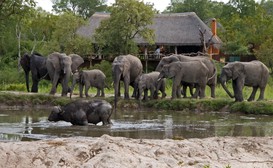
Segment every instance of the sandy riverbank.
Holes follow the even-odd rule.
[[[4,167],[8,168],[15,167],[37,167],[41,168],[46,167],[81,167],[114,168],[127,168],[129,167],[152,168],[200,167],[209,166],[212,168],[219,167],[223,168],[229,165],[233,168],[246,168],[257,167],[262,168],[273,167],[273,137],[266,137],[262,138],[256,137],[239,137],[235,138],[231,137],[217,137],[201,139],[175,140],[168,139],[164,140],[136,139],[132,139],[120,137],[113,137],[105,135],[99,138],[87,138],[83,137],[67,138],[61,138],[50,140],[45,140],[29,142],[0,142],[0,167]]]

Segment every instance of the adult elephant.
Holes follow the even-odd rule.
[[[203,56],[197,56],[193,57],[182,55],[177,55],[175,54],[170,56],[162,58],[158,65],[157,64],[156,71],[160,72],[164,65],[169,64],[173,62],[179,62],[177,61],[184,62],[195,61],[199,61],[203,62],[208,69],[209,70],[209,74],[208,75],[210,79],[211,80],[207,81],[207,85],[210,87],[211,91],[211,97],[214,98],[215,98],[215,89],[217,82],[217,75],[215,75],[217,72],[214,62],[207,57]],[[183,87],[188,85],[190,84],[185,83],[183,86]],[[193,86],[192,87],[193,89]]]
[[[197,61],[183,62],[178,61],[163,66],[163,67],[157,80],[161,80],[163,78],[171,78],[173,79],[172,84],[172,99],[181,97],[181,82],[193,83],[196,87],[196,91],[192,97],[197,98],[199,95],[201,99],[205,97],[205,88],[208,80],[210,80],[209,75],[209,70],[206,65],[202,62],[201,61]]]
[[[146,74],[142,74],[139,79],[138,85],[139,95],[139,100],[141,100],[143,91],[144,93],[143,101],[144,100],[148,100],[148,90],[150,90],[150,98],[153,99],[157,99],[159,91],[161,92],[162,98],[165,98],[166,96],[165,90],[166,80],[164,79],[158,81],[158,78],[160,73],[155,71]]]
[[[29,85],[29,72],[31,72],[32,79],[32,83],[31,92],[38,92],[38,85],[39,81],[43,79],[50,80],[46,66],[46,60],[47,58],[38,53],[35,53],[30,55],[27,53],[23,55],[20,60],[20,64],[24,70],[26,83],[27,91],[30,92]]]
[[[112,64],[112,75],[114,83],[114,89],[115,105],[115,109],[116,107],[117,99],[120,94],[120,81],[124,81],[124,97],[125,99],[129,99],[129,85],[133,86],[134,87],[134,91],[133,96],[137,97],[138,95],[136,94],[137,90],[137,82],[139,77],[142,73],[143,66],[139,58],[135,56],[131,55],[122,55],[115,58]]]
[[[264,98],[264,93],[267,83],[269,76],[269,72],[268,68],[261,62],[256,60],[255,61],[247,62],[237,62],[229,63],[223,67],[221,73],[220,78],[220,82],[222,86],[227,93],[231,98],[235,97],[235,101],[239,101],[240,102],[244,100],[243,97],[242,91],[244,86],[249,86],[253,88],[253,90],[249,98],[248,97],[248,101],[253,101],[258,88],[260,89],[260,95],[258,99],[259,100],[263,100]],[[225,83],[232,78],[232,85],[234,93],[234,95],[233,96],[227,88],[225,84]]]
[[[68,92],[68,83],[73,72],[74,73],[75,73],[78,67],[84,62],[83,58],[76,54],[70,54],[68,57],[67,55],[62,53],[54,52],[48,56],[48,58],[46,62],[46,66],[52,83],[52,87],[50,93],[54,95],[56,92],[57,84],[60,83],[61,83],[62,87],[62,96],[66,96]]]
[[[95,96],[95,97],[102,96],[100,97],[105,97],[105,95],[104,88],[107,87],[106,84],[106,77],[104,73],[100,70],[99,69],[95,69],[91,70],[84,70],[73,74],[73,80],[70,95],[70,99],[73,93],[74,87],[76,83],[79,83],[79,87],[80,97],[83,97],[83,88],[85,85],[85,96],[88,97],[89,97],[88,91],[90,87],[94,87],[97,88],[97,92]]]

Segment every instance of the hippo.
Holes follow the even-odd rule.
[[[81,99],[74,101],[67,104],[63,106],[54,106],[48,118],[49,121],[54,121],[56,122],[62,120],[68,122],[69,122],[74,125],[88,125],[88,123],[96,124],[102,121],[103,125],[106,125],[111,124],[110,117],[112,113],[112,108],[111,104],[104,100],[96,99],[98,100],[90,100]]]

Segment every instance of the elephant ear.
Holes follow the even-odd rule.
[[[53,67],[55,70],[61,70],[61,64],[60,66],[61,62],[60,63],[62,55],[63,54],[56,52],[53,53],[48,56],[47,62],[51,62],[50,63]]]
[[[72,73],[75,73],[79,66],[84,63],[84,61],[82,57],[76,54],[72,54],[68,55],[70,56],[72,60],[72,64],[71,67]]]
[[[175,76],[176,76],[177,73],[176,73],[178,69],[180,69],[179,65],[178,67],[179,63],[178,65],[175,61],[175,63],[172,63],[168,65],[168,69],[169,77],[171,78]]]
[[[129,61],[127,61],[123,59],[121,62],[121,67],[120,65],[121,68],[123,77],[125,77],[129,72],[130,74],[130,64]],[[131,68],[135,68],[133,67],[131,67]]]
[[[240,76],[245,75],[245,70],[244,65],[238,62],[239,63],[234,63],[234,65],[232,71],[232,79],[234,80],[238,78]]]
[[[24,57],[21,57],[20,61],[20,65],[21,65],[25,72],[29,72],[30,70],[30,55],[29,57],[28,53],[26,53],[22,56]]]

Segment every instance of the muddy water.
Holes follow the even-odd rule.
[[[45,109],[43,110],[0,110],[0,141],[25,141],[63,137],[83,136],[96,137],[106,134],[113,136],[120,136],[134,138],[162,139],[169,138],[177,139],[190,138],[201,138],[217,136],[273,136],[273,116],[264,116],[225,113],[221,112],[198,113],[194,112],[170,111],[143,110],[118,111],[111,116],[113,125],[109,126],[101,126],[101,122],[97,125],[79,126],[74,126],[69,123],[61,121],[59,122],[49,122],[47,119],[51,109]]]

